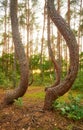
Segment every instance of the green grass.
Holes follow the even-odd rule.
[[[68,99],[69,101],[68,96],[70,92],[75,98],[77,95],[82,95],[83,93],[82,91],[73,90],[69,90],[68,92],[63,95],[64,96],[59,97],[59,101],[63,102],[64,101],[68,101]]]
[[[39,87],[37,86],[33,86],[29,87],[29,88],[27,92],[24,97],[28,99],[39,99],[43,100],[45,96],[44,87],[40,86]]]
[[[33,86],[29,87],[29,88],[27,92],[26,92],[24,97],[28,99],[32,99],[33,101],[33,99],[44,100],[45,96],[45,94],[44,87],[40,86],[39,87],[37,86]],[[67,93],[60,97],[59,98],[58,100],[61,102],[66,101],[64,102],[68,102],[69,101],[68,97],[69,93],[73,93],[71,94],[75,97],[80,94],[82,95],[82,92],[80,91],[76,91],[78,90],[74,91],[76,90],[71,90],[67,92]]]
[[[44,99],[45,95],[45,93],[44,92],[40,92],[38,93],[36,92],[32,94],[27,94],[29,93],[25,94],[25,98],[27,98],[30,99],[28,98],[35,99]]]

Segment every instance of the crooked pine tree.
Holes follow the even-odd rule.
[[[17,87],[13,90],[8,91],[5,95],[4,99],[3,104],[7,104],[6,105],[10,104],[14,102],[14,99],[17,99],[25,94],[26,91],[28,86],[28,72],[29,74],[28,70],[29,72],[28,65],[28,61],[26,57],[23,45],[21,40],[19,31],[18,26],[17,10],[18,3],[17,0],[10,0],[10,15],[11,19],[12,33],[14,43],[15,49],[16,54],[19,62],[20,68],[20,75],[21,79],[20,77],[20,82],[18,86],[19,87]]]
[[[52,109],[52,105],[55,100],[59,97],[65,94],[72,86],[72,85],[74,82],[76,78],[78,70],[79,62],[79,54],[78,47],[75,36],[74,35],[72,31],[68,25],[65,21],[58,13],[55,8],[54,4],[54,0],[47,0],[47,4],[48,12],[50,16],[51,19],[58,29],[64,38],[69,49],[70,64],[69,69],[65,78],[64,81],[63,81],[56,86],[54,86],[52,87],[47,89],[45,99],[44,106],[44,110],[50,110]]]

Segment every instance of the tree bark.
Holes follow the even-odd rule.
[[[48,41],[48,43],[47,41],[48,47],[49,55],[54,66],[54,70],[56,75],[56,79],[55,83],[51,86],[49,87],[54,87],[60,83],[60,67],[56,60],[55,61],[55,57],[52,50],[51,46],[50,33],[50,20],[49,11],[47,7],[48,16],[47,19],[47,26],[48,30],[47,28],[48,32],[48,36],[47,34],[48,38],[47,37]],[[46,90],[49,88],[45,89]]]
[[[66,23],[64,19],[58,14],[54,6],[54,0],[47,0],[47,7],[49,11],[49,14],[52,20],[57,27],[60,32],[63,36],[66,42],[69,49],[70,63],[69,69],[67,74],[63,82],[62,82],[58,85],[55,87],[47,89],[45,98],[44,107],[45,110],[50,110],[52,109],[52,105],[54,101],[55,100],[59,97],[65,94],[72,86],[72,85],[74,82],[76,78],[78,70],[79,62],[79,55],[78,46],[74,35],[70,28]]]
[[[61,74],[61,35],[59,31],[57,29],[57,61],[60,67],[59,66],[60,71],[59,69],[60,72],[60,76]],[[58,4],[57,12],[60,14],[61,1],[62,0],[57,0],[57,6]]]
[[[19,61],[20,69],[20,73],[21,77],[20,82],[18,87],[11,91],[7,92],[5,96],[4,101],[5,104],[9,104],[14,102],[14,99],[17,99],[25,94],[26,91],[28,86],[28,63],[24,50],[20,36],[19,29],[18,30],[18,25],[17,10],[17,0],[10,0],[10,14],[11,18],[12,32],[13,39],[15,47],[15,50]]]

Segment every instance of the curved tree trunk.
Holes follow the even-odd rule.
[[[24,50],[20,36],[19,30],[18,27],[17,11],[17,0],[10,0],[10,13],[11,19],[12,31],[13,39],[15,47],[15,50],[19,61],[20,69],[20,73],[21,77],[20,82],[18,87],[11,91],[7,92],[5,96],[4,101],[5,104],[9,104],[14,102],[14,99],[18,99],[16,98],[23,96],[25,93],[27,89],[28,85],[28,64],[26,56]]]
[[[45,110],[49,110],[52,109],[52,105],[53,101],[67,92],[72,86],[72,85],[74,82],[76,78],[78,70],[79,61],[78,46],[74,35],[70,28],[66,23],[63,18],[59,15],[55,9],[54,4],[54,0],[47,0],[47,7],[49,11],[49,14],[52,20],[59,30],[60,32],[63,36],[66,41],[67,45],[69,49],[70,63],[69,69],[67,74],[63,82],[62,82],[58,85],[55,87],[47,89],[45,99],[44,108]]]
[[[50,20],[49,9],[47,8],[48,15],[47,19],[47,23],[48,33],[48,43],[47,41],[48,45],[49,55],[50,55],[52,62],[54,66],[54,70],[56,75],[56,79],[55,83],[50,87],[54,87],[60,83],[60,67],[56,60],[55,59],[51,46],[50,33]],[[46,88],[45,90],[47,90]]]

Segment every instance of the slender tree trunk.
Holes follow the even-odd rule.
[[[4,32],[3,36],[4,40],[3,47],[2,56],[3,58],[2,59],[2,63],[3,67],[2,65],[2,69],[4,72],[4,68],[6,68],[5,71],[5,75],[7,76],[8,68],[7,69],[6,67],[7,63],[5,57],[6,52],[7,54],[7,1],[5,1],[4,10],[5,14],[4,19]],[[5,66],[5,67],[4,67],[4,66]]]
[[[80,53],[80,52],[82,48],[80,44],[81,40],[81,32],[80,28],[82,17],[81,18],[82,14],[82,0],[80,2],[80,9],[79,20],[79,24],[78,35],[78,39],[79,51],[79,55]]]
[[[68,24],[70,27],[70,0],[68,0]]]
[[[66,23],[62,17],[58,14],[54,6],[54,0],[48,0],[47,3],[47,7],[49,11],[49,14],[52,20],[59,30],[60,32],[63,36],[66,41],[67,45],[69,49],[70,59],[70,64],[68,72],[64,80],[65,81],[63,81],[58,85],[55,87],[47,89],[45,98],[44,107],[45,110],[51,110],[52,108],[52,104],[54,101],[56,99],[66,93],[72,86],[72,85],[76,78],[78,70],[79,59],[78,46],[74,35],[70,28]]]
[[[82,28],[81,30],[82,26],[81,28],[82,22],[82,0],[80,0],[80,6],[79,19],[79,23],[78,36],[78,40],[79,50],[79,54],[81,54],[82,50]],[[80,62],[80,72],[81,70],[81,60]]]
[[[14,99],[17,99],[25,94],[26,91],[28,86],[28,64],[26,56],[24,50],[21,40],[19,31],[18,26],[17,11],[17,0],[11,0],[10,3],[10,11],[11,19],[12,31],[13,39],[15,47],[16,54],[18,58],[20,67],[20,73],[21,77],[20,82],[18,87],[11,91],[7,92],[5,96],[4,101],[5,104],[9,104],[14,102]]]
[[[61,73],[61,46],[60,48],[61,40],[61,35],[59,31],[57,31],[57,58],[58,64],[60,67],[59,68]],[[57,10],[60,15],[60,7],[61,1],[59,0],[57,0],[58,8]]]
[[[68,62],[69,64],[68,59],[68,48],[66,44],[65,49],[65,54],[66,66],[66,72],[68,69]],[[68,11],[67,17],[67,21],[70,28],[70,0],[68,0],[68,10],[67,13]]]
[[[30,24],[29,26],[30,22],[29,24],[30,17],[30,13],[29,15],[30,10],[29,3],[30,5],[29,0],[25,0],[25,4],[26,12],[26,23],[27,35],[27,49],[26,47],[27,51],[26,49],[27,57],[29,60],[29,45],[30,35],[30,31],[29,33],[30,30],[30,26],[29,28]]]
[[[43,81],[44,75],[44,70],[42,65],[43,63],[43,55],[44,43],[44,36],[45,28],[46,16],[46,0],[45,0],[44,11],[44,17],[43,24],[42,35],[42,39],[41,43],[42,41],[41,46],[40,59],[40,66],[41,74],[40,72],[41,81]]]
[[[13,78],[13,88],[17,87],[16,86],[16,61],[17,57],[16,59],[16,54],[15,52],[13,57],[14,59],[13,63],[14,61],[13,65],[12,69],[13,67],[13,71],[14,69],[12,80]]]

